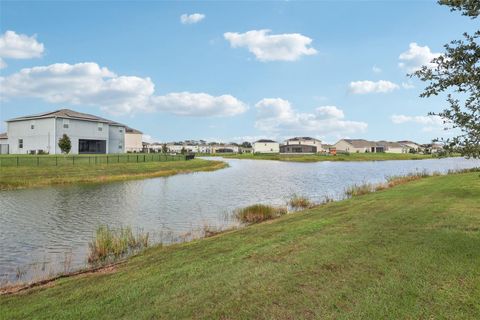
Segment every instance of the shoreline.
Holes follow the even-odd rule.
[[[115,164],[105,165],[87,165],[52,167],[6,167],[0,168],[0,191],[9,191],[52,186],[67,185],[79,185],[98,184],[132,180],[171,176],[179,174],[185,174],[197,172],[205,172],[219,170],[228,167],[227,162],[201,159],[193,159],[195,160],[181,161],[155,162]]]

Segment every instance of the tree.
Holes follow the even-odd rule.
[[[163,144],[162,147],[162,152],[166,154],[167,152],[168,154],[168,149],[167,144]]]
[[[477,0],[438,0],[439,4],[444,5],[450,6],[451,7],[451,11],[462,11],[462,15],[467,16],[474,18],[478,17],[478,16],[480,12],[480,2]]]
[[[186,154],[187,152],[186,148],[184,147],[182,147],[181,152],[181,154]]]
[[[252,146],[250,142],[244,142],[240,145],[244,148],[252,148]]]
[[[71,150],[71,141],[68,135],[64,134],[63,135],[59,140],[58,145],[62,152],[63,153],[68,154]]]
[[[435,115],[441,117],[446,125],[451,127],[446,129],[460,129],[459,135],[442,141],[447,152],[458,152],[467,157],[480,158],[480,46],[478,41],[480,37],[480,29],[472,35],[464,33],[464,39],[452,41],[444,46],[446,52],[431,61],[432,66],[424,66],[412,74],[428,84],[420,96],[425,97],[436,96],[443,92],[447,94],[447,105],[444,110],[438,113],[431,112],[430,115]],[[480,13],[480,2],[476,0],[440,0],[439,4],[450,6],[452,11],[462,11],[463,15],[476,19]]]

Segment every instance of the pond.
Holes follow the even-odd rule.
[[[228,218],[234,209],[257,203],[284,205],[293,194],[305,196],[315,201],[321,201],[327,197],[339,199],[343,197],[345,188],[354,184],[383,182],[387,176],[406,174],[417,171],[439,172],[480,166],[480,161],[460,158],[401,161],[342,162],[296,163],[290,162],[225,159],[231,167],[213,172],[203,172],[167,177],[102,184],[63,186],[0,192],[0,282],[14,281],[22,274],[24,280],[30,280],[42,274],[62,271],[68,254],[69,269],[85,267],[89,243],[98,225],[106,225],[114,227],[125,226],[151,233],[157,241],[168,234],[172,241],[174,237],[207,225],[225,226],[233,222]]]

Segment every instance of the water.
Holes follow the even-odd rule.
[[[204,172],[168,177],[95,185],[75,185],[0,192],[0,281],[14,281],[22,270],[29,270],[23,280],[51,272],[62,271],[67,252],[73,269],[86,266],[87,245],[98,225],[121,226],[131,226],[134,230],[141,229],[154,235],[167,234],[178,235],[206,225],[224,225],[232,222],[225,219],[234,209],[257,203],[284,205],[293,194],[305,196],[315,201],[321,201],[326,197],[340,199],[347,186],[367,182],[375,183],[385,181],[385,176],[400,175],[417,171],[444,172],[450,169],[460,169],[480,166],[480,161],[468,160],[459,158],[407,161],[294,163],[288,162],[245,160],[225,160],[230,164],[229,168],[213,172]]]

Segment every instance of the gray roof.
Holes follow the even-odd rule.
[[[321,140],[310,137],[295,137],[285,140],[288,141],[293,141],[304,140],[315,141],[319,141]]]
[[[6,132],[4,133],[0,133],[0,139],[8,139],[7,133]]]
[[[353,146],[353,147],[358,148],[374,147],[378,145],[375,142],[362,139],[344,139],[344,141],[345,141]]]
[[[100,122],[107,123],[111,125],[124,126],[123,124],[110,120],[93,115],[79,112],[68,109],[62,109],[54,111],[42,113],[33,115],[29,115],[15,118],[7,120],[6,122],[10,122],[19,121],[40,119],[55,118],[61,118],[79,120]]]
[[[136,129],[130,127],[126,127],[125,132],[126,130],[126,133],[138,134],[142,134],[144,133]]]
[[[377,145],[381,146],[385,146],[391,148],[403,148],[403,145],[401,143],[395,142],[383,141],[379,141],[378,140]]]
[[[266,139],[261,139],[255,142],[264,143],[275,143],[277,142],[272,140]]]

